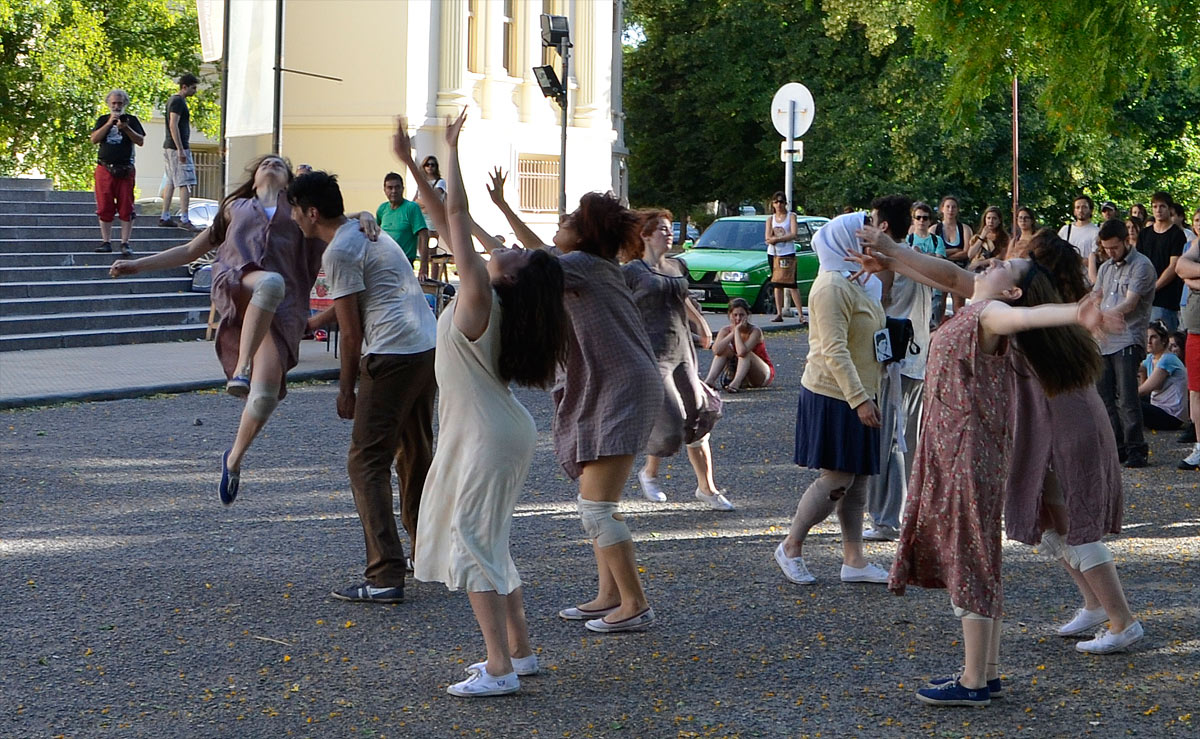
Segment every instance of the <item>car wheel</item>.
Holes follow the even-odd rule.
[[[768,282],[761,287],[758,297],[753,305],[752,310],[753,313],[767,314],[775,312],[775,306],[773,294],[773,289],[770,283]]]

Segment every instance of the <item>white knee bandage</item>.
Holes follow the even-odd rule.
[[[991,618],[953,605],[954,616],[961,619],[974,620],[992,620]]]
[[[1067,562],[1074,568],[1082,572],[1107,563],[1113,561],[1113,555],[1104,543],[1098,541],[1066,547],[1065,557]]]
[[[1040,551],[1052,560],[1064,559],[1067,547],[1065,538],[1055,530],[1049,529],[1043,533],[1041,541]]]
[[[285,295],[286,287],[283,278],[279,273],[265,271],[260,273],[251,295],[250,303],[268,312],[275,312]]]
[[[614,502],[592,501],[578,497],[577,502],[583,528],[589,538],[594,539],[599,547],[607,547],[631,540],[632,536],[624,520],[617,517],[618,504]]]
[[[687,448],[702,448],[709,440],[711,434],[705,434],[704,436],[697,440],[687,444],[686,445]]]
[[[257,420],[264,421],[268,419],[278,404],[279,386],[252,383],[246,403],[246,413]]]

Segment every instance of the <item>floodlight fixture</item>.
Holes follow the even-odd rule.
[[[559,47],[564,43],[570,46],[568,17],[541,13],[540,20],[542,44],[547,47]]]
[[[533,67],[534,76],[541,90],[546,97],[559,98],[563,96],[566,92],[565,88],[559,79],[552,65]]]

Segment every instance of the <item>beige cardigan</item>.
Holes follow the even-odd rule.
[[[870,297],[864,289],[840,272],[825,272],[818,273],[809,296],[810,325],[807,364],[801,380],[803,386],[812,392],[846,401],[853,409],[878,395],[881,376],[880,365],[875,358],[874,333],[885,327],[885,316],[882,306]]]

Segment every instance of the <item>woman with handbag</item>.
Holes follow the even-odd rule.
[[[783,322],[783,303],[784,291],[789,290],[796,309],[800,325],[806,325],[801,298],[797,288],[796,275],[796,254],[795,239],[797,235],[797,220],[795,214],[788,211],[786,195],[782,192],[776,192],[772,199],[772,213],[765,222],[765,230],[764,239],[767,245],[768,265],[771,271],[770,284],[773,288],[776,315],[771,322]]]
[[[654,352],[665,389],[664,401],[646,446],[646,461],[638,477],[644,497],[653,502],[663,502],[667,499],[656,481],[661,457],[674,455],[684,445],[697,478],[696,498],[716,510],[728,511],[734,508],[714,482],[709,433],[721,414],[721,403],[715,393],[699,379],[690,323],[697,329],[702,349],[711,346],[710,330],[703,316],[688,295],[688,282],[679,262],[666,257],[672,243],[672,213],[664,210],[652,210],[641,213],[640,244],[633,244],[626,256],[632,257],[621,269],[641,315]]]
[[[133,253],[129,244],[134,216],[134,145],[143,146],[145,133],[138,118],[124,111],[130,99],[124,90],[114,89],[105,98],[110,113],[99,117],[90,136],[91,143],[99,145],[98,162],[94,174],[94,189],[102,241],[101,245],[94,250],[98,253],[111,253],[113,249],[111,242],[112,223],[114,216],[119,217],[121,224],[120,252],[123,259],[132,258]]]
[[[909,231],[911,200],[900,195],[875,199],[869,221],[862,212],[839,216],[819,229],[813,243],[821,265],[810,294],[810,341],[797,410],[794,460],[797,465],[820,471],[798,502],[787,536],[778,544],[773,557],[789,581],[805,585],[817,582],[806,565],[802,552],[808,532],[836,510],[842,534],[842,564],[840,575],[842,582],[886,584],[887,571],[865,559],[861,526],[870,477],[879,473],[881,413],[876,402],[880,390],[881,372],[876,350],[876,336],[885,329],[885,313],[880,301],[882,286],[875,277],[865,284],[854,278],[855,266],[846,256],[858,248],[856,233],[864,224],[885,227],[898,239],[903,239]]]

